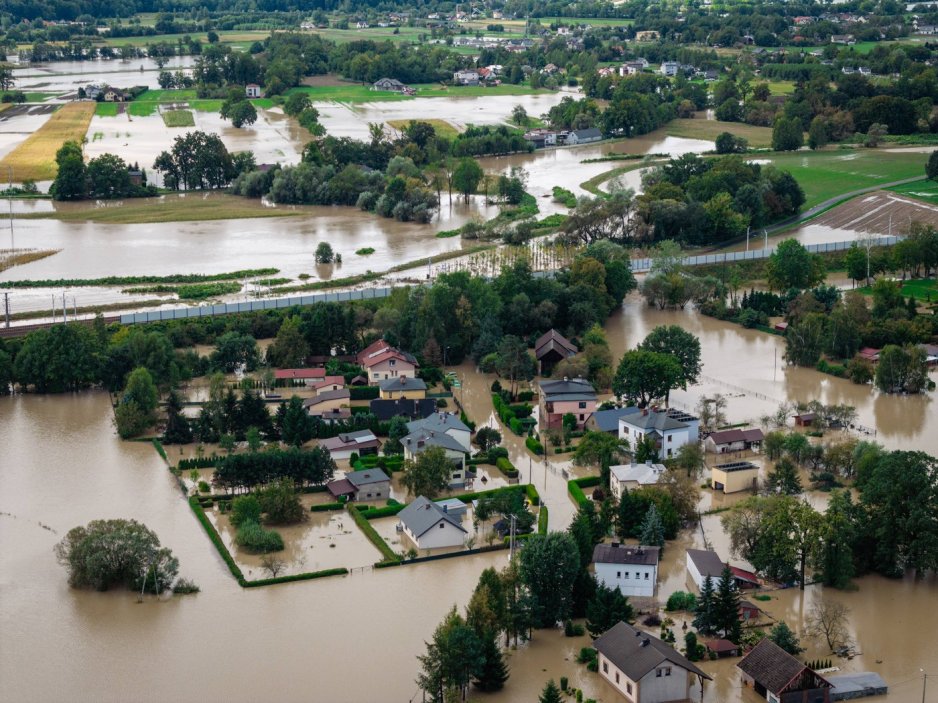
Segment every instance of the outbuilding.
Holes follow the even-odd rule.
[[[771,703],[794,701],[801,703],[829,703],[832,684],[774,643],[771,639],[765,638],[756,645],[737,665],[742,674],[743,685],[754,689],[756,693]]]

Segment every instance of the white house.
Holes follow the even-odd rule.
[[[412,460],[425,449],[431,447],[441,447],[448,458],[452,460],[453,466],[449,484],[451,488],[465,487],[466,481],[465,457],[471,452],[471,430],[454,414],[444,412],[431,415],[425,419],[412,421],[407,424],[409,434],[400,439],[403,446],[405,460]]]
[[[712,680],[709,676],[670,646],[651,635],[635,628],[624,622],[619,622],[595,641],[593,646],[597,650],[600,675],[631,703],[660,703],[690,700],[690,689],[692,677],[697,676],[702,683],[703,679]]]
[[[261,97],[261,89],[259,85],[251,83],[253,84],[248,84],[245,88],[245,93],[247,98],[252,99],[256,99]]]
[[[679,62],[668,61],[664,61],[660,66],[660,73],[667,77],[672,77],[676,76],[679,70],[680,66]]]
[[[479,85],[480,77],[478,72],[474,70],[463,70],[461,71],[457,71],[453,73],[453,83],[456,85]]]
[[[648,461],[640,464],[615,465],[610,467],[610,490],[617,500],[620,500],[624,489],[631,491],[643,486],[654,485],[658,483],[659,479],[665,472],[667,468],[662,464]]]
[[[645,409],[640,413],[635,413],[621,417],[619,421],[619,438],[627,439],[633,448],[647,436],[655,440],[661,458],[673,457],[684,444],[697,442],[699,438],[699,419],[675,409],[663,411]]]
[[[471,429],[461,421],[456,413],[436,412],[423,419],[407,422],[407,428],[411,433],[421,430],[442,432],[456,440],[466,452],[471,452]]]
[[[462,546],[468,534],[461,524],[461,519],[425,497],[420,496],[399,513],[399,530],[419,549],[429,549]]]
[[[616,588],[625,596],[634,596],[653,597],[656,591],[659,547],[652,547],[621,545],[616,542],[609,544],[599,544],[594,547],[593,558],[594,569],[597,580],[608,588]]]
[[[708,550],[688,549],[686,555],[686,566],[688,574],[699,589],[703,589],[704,583],[707,578],[711,578],[714,586],[719,579],[724,567],[724,563],[714,551]]]

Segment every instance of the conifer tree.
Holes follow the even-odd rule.
[[[739,593],[735,585],[732,573],[728,566],[724,566],[715,594],[713,611],[715,628],[725,638],[735,643],[739,643],[741,636],[741,627],[739,615],[739,604],[740,600]]]
[[[653,502],[649,507],[642,524],[640,535],[640,543],[644,545],[651,546],[664,547],[665,542],[664,533],[664,527],[656,506]]]

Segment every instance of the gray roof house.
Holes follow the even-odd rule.
[[[427,391],[427,385],[423,379],[417,378],[408,378],[403,376],[399,376],[383,380],[378,383],[380,391],[384,393],[410,391]]]
[[[600,141],[602,138],[602,134],[600,130],[596,128],[588,128],[590,129],[574,130],[566,137],[566,144],[574,145],[590,143]]]
[[[595,641],[593,646],[598,651],[599,674],[621,694],[629,700],[639,700],[643,703],[662,703],[666,701],[689,700],[692,676],[711,681],[709,676],[673,648],[659,639],[624,622],[619,622]]]
[[[347,473],[343,479],[332,481],[327,484],[327,490],[335,497],[348,496],[351,501],[364,501],[387,500],[390,496],[390,478],[379,468],[372,468]]]
[[[431,501],[424,496],[419,496],[398,514],[399,520],[398,530],[404,534],[418,549],[429,549],[462,546],[468,533],[461,525],[461,516],[455,515],[439,505]]]
[[[422,419],[412,421],[407,423],[408,431],[413,433],[419,430],[440,432],[448,435],[458,441],[465,451],[471,451],[470,439],[472,430],[464,424],[456,413],[442,412],[435,412]]]
[[[429,447],[439,447],[454,464],[449,484],[451,489],[466,486],[467,475],[465,463],[466,455],[470,453],[470,439],[471,433],[468,427],[453,414],[447,413],[435,413],[422,420],[415,420],[407,424],[410,433],[399,440],[403,446],[405,459],[412,460]]]
[[[619,418],[641,411],[637,406],[628,406],[623,408],[615,408],[595,411],[586,424],[586,428],[590,430],[604,432],[617,435],[619,428]]]
[[[366,429],[347,433],[341,433],[335,437],[322,440],[320,446],[328,450],[333,460],[349,459],[352,453],[362,454],[377,453],[381,446],[381,442],[371,430]]]

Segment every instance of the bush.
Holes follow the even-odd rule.
[[[661,625],[661,620],[660,616],[656,613],[652,613],[645,618],[643,622],[646,626],[651,627],[657,627]]]
[[[259,523],[262,511],[259,501],[254,494],[236,497],[232,503],[232,512],[230,520],[233,526],[238,527],[249,522]]]
[[[242,524],[236,533],[235,542],[241,547],[251,552],[258,553],[266,553],[284,550],[284,544],[281,536],[277,531],[264,529],[257,522],[249,521]]]
[[[519,401],[525,403],[532,401],[534,397],[534,392],[529,390],[519,391],[517,395]]]
[[[525,484],[524,489],[529,500],[532,505],[537,506],[541,503],[538,491],[532,482],[528,484]]]
[[[211,489],[209,483],[201,479],[198,483],[198,488],[199,492],[204,493],[209,493]]]
[[[335,511],[344,509],[345,504],[341,502],[331,502],[320,504],[312,505],[310,509],[311,512],[318,512]]]
[[[546,535],[548,532],[548,524],[549,520],[548,507],[544,505],[540,507],[538,515],[538,534]]]
[[[400,563],[400,558],[369,523],[367,518],[358,510],[353,506],[349,506],[349,512],[356,524],[377,549],[381,552],[384,557],[383,563]],[[368,511],[371,512],[379,512],[377,511]]]
[[[567,619],[564,624],[564,630],[565,636],[569,637],[582,636],[585,632],[583,625],[575,623],[571,620]]]
[[[181,578],[173,585],[172,589],[174,594],[191,594],[200,592],[199,586],[189,579]]]
[[[692,593],[686,593],[682,591],[676,591],[669,596],[665,609],[670,612],[683,610],[692,611],[696,605],[696,596]]]
[[[499,457],[495,463],[496,467],[507,477],[511,479],[517,478],[519,473],[512,463],[505,457]]]
[[[561,691],[562,691],[566,692],[568,687],[568,677],[564,676],[560,676],[560,685]]]
[[[544,448],[542,444],[535,438],[530,436],[526,438],[525,443],[526,447],[533,453],[538,456],[543,455],[544,453]]]

